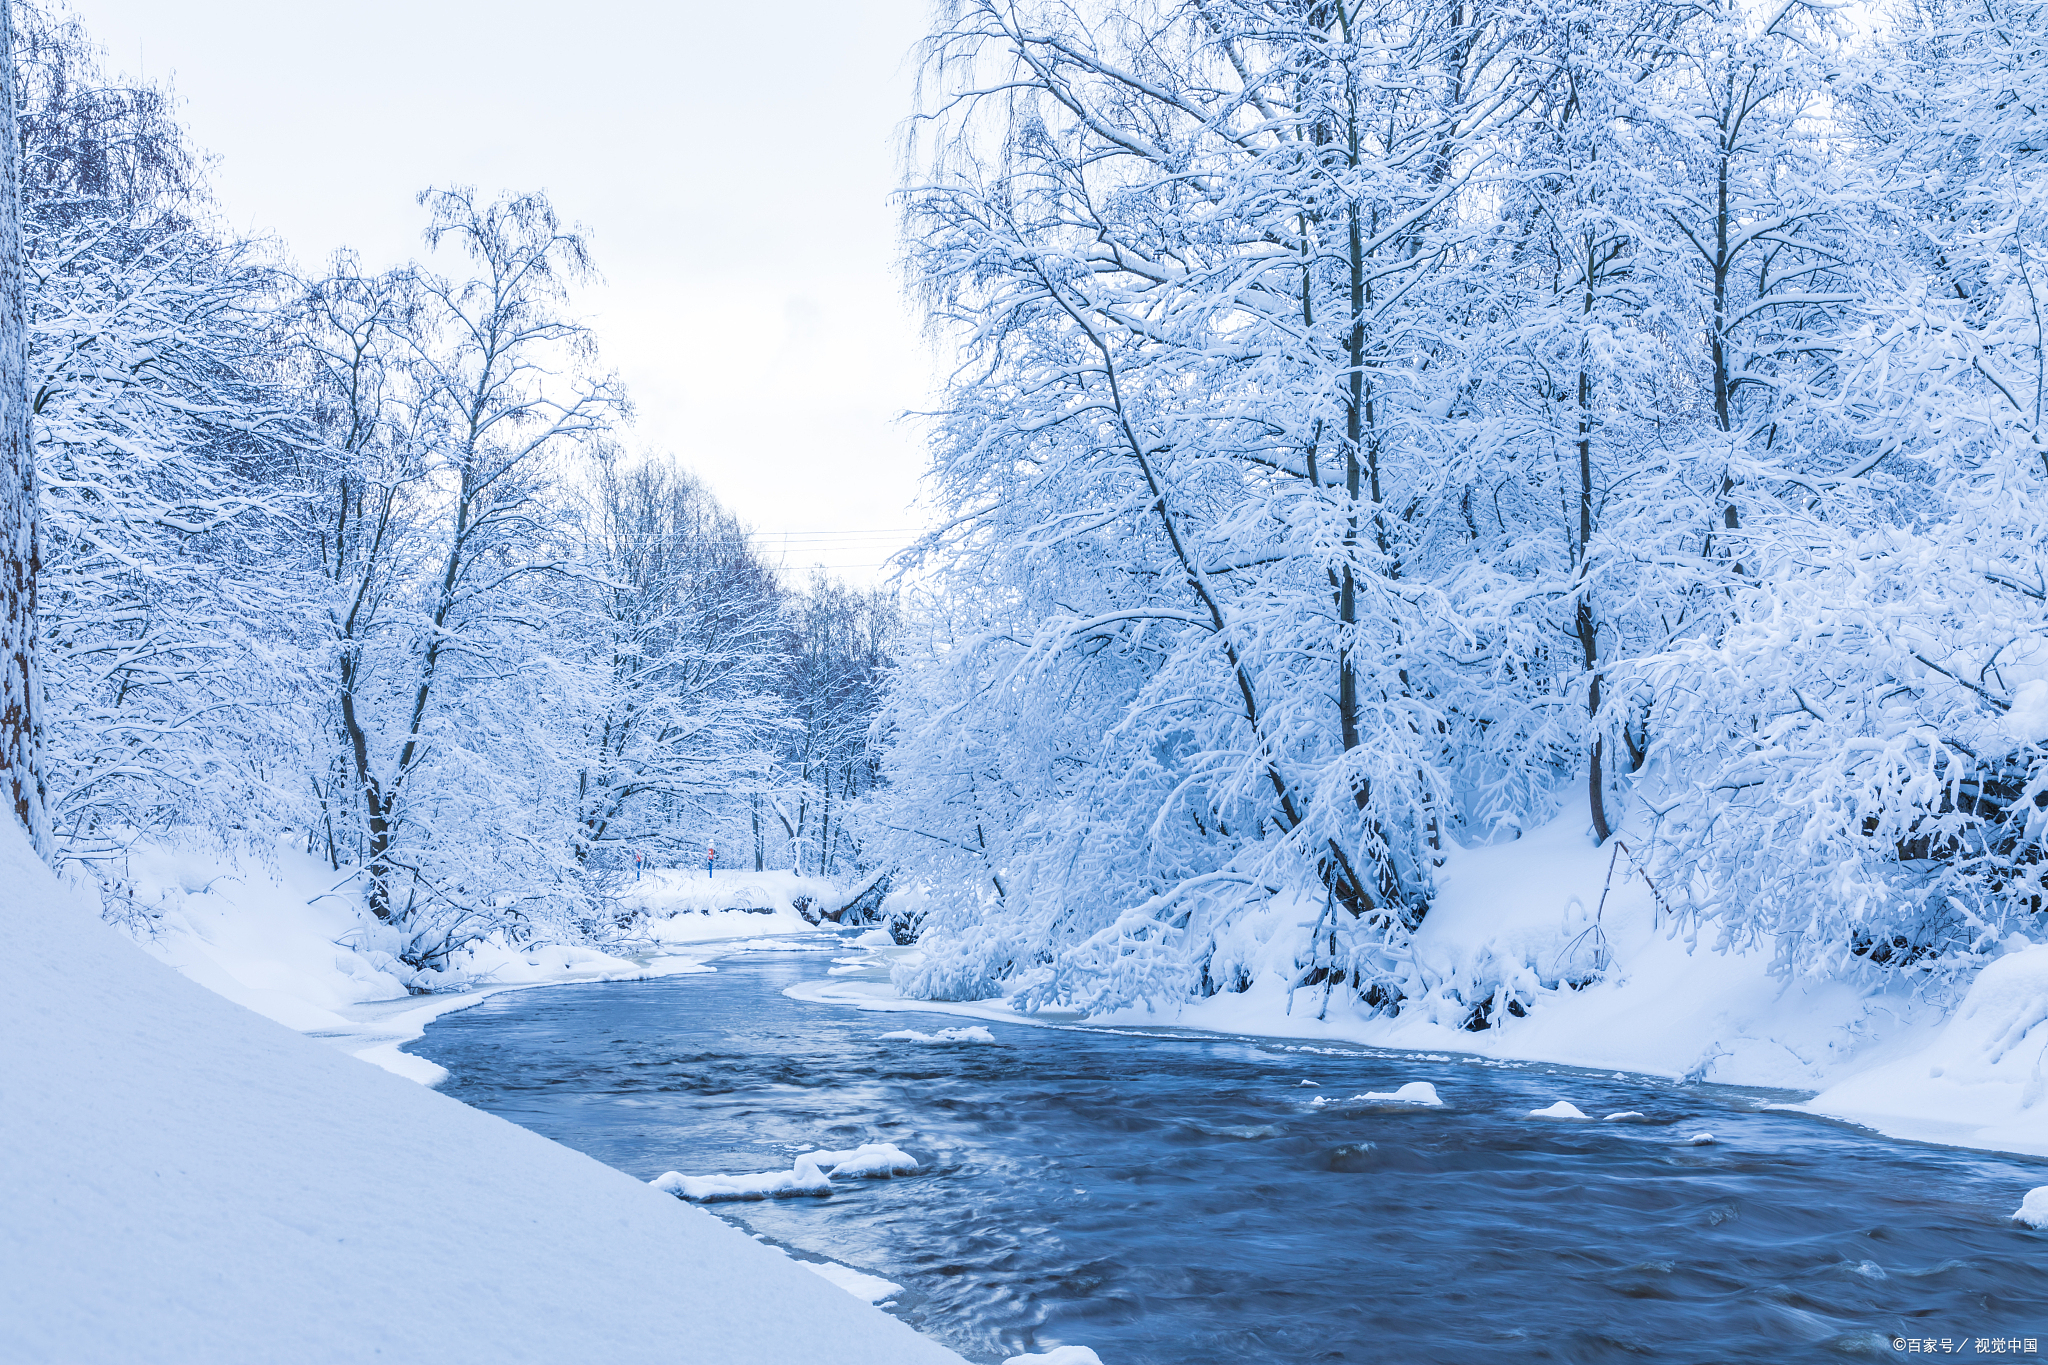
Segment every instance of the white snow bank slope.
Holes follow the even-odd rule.
[[[638,960],[571,945],[515,945],[494,937],[457,952],[445,971],[414,971],[396,960],[405,936],[377,924],[361,901],[359,878],[340,877],[327,864],[288,847],[261,859],[251,850],[227,851],[145,840],[129,851],[128,929],[146,952],[229,1000],[417,1082],[432,1085],[446,1078],[441,1067],[399,1049],[436,1018],[506,989],[574,981],[621,980],[711,970],[694,955],[678,955],[651,941]],[[754,917],[733,915],[720,924],[746,920],[748,932],[770,932]],[[413,987],[433,994],[408,996]]]
[[[1914,1054],[1858,1074],[1826,1090],[1798,1108],[1864,1123],[1899,1137],[2048,1156],[2048,944],[2012,953],[1982,968],[1957,1011],[1929,1046]]]
[[[958,1357],[716,1219],[543,1138],[353,1059],[236,1006],[153,961],[56,886],[12,828],[0,828],[0,909],[14,950],[12,978],[0,986],[0,1292],[0,1359],[85,1365],[98,1362],[237,1363],[654,1361],[778,1365],[806,1362],[959,1365]]]

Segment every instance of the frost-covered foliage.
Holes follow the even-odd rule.
[[[1921,8],[1847,74],[1856,77],[1846,135],[1884,193],[1860,243],[1866,277],[1857,327],[1841,338],[1840,472],[1759,532],[1758,580],[1736,594],[1729,629],[1646,664],[1666,753],[1659,771],[1671,861],[1693,879],[1693,899],[1735,939],[1772,941],[1788,966],[1838,968],[1854,955],[1889,965],[1967,963],[2013,930],[2042,934],[2044,810],[2048,789],[2048,442],[2043,442],[2042,201],[2048,186],[2030,95],[2048,76],[2043,12],[2030,4]]]
[[[1233,988],[1236,924],[1291,907],[1302,982],[1341,981],[1375,1007],[1399,1008],[1443,841],[1492,839],[1548,818],[1578,789],[1604,842],[1630,805],[1653,830],[1658,883],[1737,942],[1770,937],[1790,969],[1903,964],[2038,924],[2035,736],[2019,734],[2041,641],[2039,315],[2032,301],[2031,116],[2015,112],[2034,41],[1999,43],[2038,16],[1921,17],[1879,54],[1811,6],[1187,3],[997,4],[958,0],[929,40],[905,239],[928,320],[961,356],[933,425],[932,485],[945,525],[924,547],[929,598],[905,632],[892,697],[892,782],[870,809],[888,853],[925,883],[924,957],[902,977],[911,991],[1103,1006]]]
[[[45,722],[53,826],[72,857],[106,854],[124,831],[175,822],[223,825],[272,802],[273,760],[301,720],[289,706],[291,659],[275,647],[291,635],[289,577],[280,553],[275,498],[300,431],[280,379],[276,310],[286,281],[249,245],[222,241],[199,224],[191,155],[158,93],[107,87],[75,22],[24,6],[16,56],[23,87],[24,208],[31,424],[44,522],[43,571],[39,578],[45,683],[54,701]]]

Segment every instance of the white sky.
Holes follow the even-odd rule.
[[[630,445],[672,453],[702,476],[792,569],[821,561],[859,582],[908,538],[920,455],[914,426],[893,419],[924,401],[933,366],[897,288],[893,190],[897,126],[911,105],[910,49],[923,30],[926,0],[795,0],[773,6],[706,0],[174,0],[71,0],[115,71],[172,79],[195,144],[220,158],[212,180],[224,210],[241,229],[276,232],[309,270],[345,244],[377,268],[419,253],[417,191],[433,183],[547,191],[565,219],[587,226],[606,285],[580,302],[639,409]]]

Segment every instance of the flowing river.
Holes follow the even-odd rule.
[[[720,1215],[808,1260],[835,1260],[903,1286],[889,1310],[976,1361],[1081,1342],[1111,1365],[1271,1362],[1782,1362],[1934,1352],[1976,1358],[1979,1339],[2048,1351],[2048,1238],[2007,1220],[2026,1189],[2048,1183],[2048,1162],[1903,1143],[1759,1105],[1785,1096],[1527,1064],[1212,1035],[990,1024],[995,1044],[936,1045],[879,1038],[888,1031],[957,1028],[977,1020],[797,1003],[782,988],[821,977],[843,941],[818,939],[815,951],[749,952],[716,960],[716,973],[507,993],[437,1022],[409,1049],[449,1069],[445,1092],[638,1176],[789,1170],[799,1149],[891,1141],[923,1163],[918,1175],[837,1182],[833,1196],[710,1205]],[[1392,1106],[1349,1097],[1431,1081],[1443,1107]],[[1596,1121],[1530,1118],[1564,1098]]]

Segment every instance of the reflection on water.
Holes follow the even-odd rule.
[[[880,1034],[958,1026],[961,1020],[798,1004],[781,987],[826,973],[822,950],[722,959],[717,973],[506,994],[436,1023],[412,1049],[451,1070],[444,1091],[638,1176],[788,1169],[798,1148],[892,1141],[925,1162],[923,1174],[886,1181],[841,1181],[833,1198],[714,1205],[719,1213],[792,1249],[842,1261],[906,1286],[895,1312],[973,1359],[991,1360],[1068,1341],[1092,1345],[1108,1365],[1190,1365],[1194,1362],[1783,1361],[1900,1354],[1893,1339],[2048,1338],[2048,1238],[2006,1220],[2026,1189],[2048,1182],[2045,1163],[1889,1142],[1805,1117],[1757,1111],[1758,1097],[1571,1071],[1407,1054],[1305,1050],[1280,1042],[990,1025],[998,1043],[936,1046]],[[1421,1079],[1436,1085],[1442,1108],[1324,1103]],[[1561,1098],[1593,1116],[1640,1110],[1637,1120],[1575,1123],[1527,1117]]]

